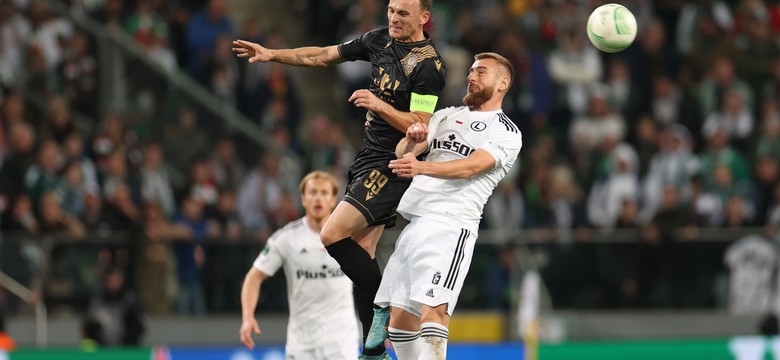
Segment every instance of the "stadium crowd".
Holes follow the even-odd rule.
[[[75,240],[94,234],[127,233],[150,241],[128,248],[107,246],[99,251],[98,264],[128,266],[130,259],[140,259],[135,284],[146,312],[165,314],[174,307],[181,313],[203,313],[208,309],[235,310],[243,265],[225,266],[223,275],[236,280],[217,290],[203,286],[221,274],[204,274],[204,264],[216,258],[228,265],[246,256],[240,252],[212,254],[206,240],[266,239],[270,232],[301,215],[296,188],[300,176],[310,170],[326,169],[343,178],[355,152],[345,129],[362,125],[360,112],[345,108],[351,118],[334,120],[322,115],[303,120],[300,86],[279,64],[248,66],[232,57],[230,41],[238,36],[276,48],[285,46],[285,29],[269,29],[253,18],[239,25],[229,18],[226,0],[193,1],[141,0],[66,1],[73,11],[93,18],[109,30],[123,29],[164,72],[183,71],[254,121],[284,152],[242,155],[233,137],[208,130],[196,110],[184,103],[171,119],[150,118],[141,111],[100,111],[96,102],[101,64],[91,36],[48,9],[42,0],[0,0],[0,229],[7,234],[49,234]],[[650,249],[686,238],[677,228],[780,226],[780,8],[776,1],[659,1],[637,0],[621,2],[637,16],[640,32],[634,45],[620,54],[601,54],[587,42],[584,23],[599,1],[551,0],[434,0],[432,32],[451,73],[439,108],[460,103],[471,54],[490,50],[506,55],[514,65],[517,79],[504,109],[523,131],[524,145],[515,173],[504,180],[487,205],[483,227],[493,229],[550,229],[540,241],[587,242],[592,229],[639,228],[641,241]],[[324,43],[337,43],[385,22],[384,4],[379,0],[343,1],[310,0],[300,8],[310,36]],[[45,299],[69,298],[77,292],[67,271],[57,271],[57,259],[69,257],[67,249],[53,253],[51,277],[44,285]],[[346,64],[339,70],[347,92],[366,82],[367,70]],[[16,89],[21,82],[42,96],[46,106],[38,107]],[[488,293],[503,298],[506,282],[494,281],[502,269],[493,269]],[[637,298],[637,282],[620,285],[622,296]],[[647,306],[679,306],[668,299]],[[74,112],[91,121],[77,123]],[[133,101],[155,101],[153,94]],[[171,298],[171,304],[158,302],[159,296]],[[4,265],[13,256],[3,253]]]

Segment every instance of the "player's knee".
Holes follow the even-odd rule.
[[[327,227],[327,223],[320,232],[320,238],[323,244],[323,245],[327,246],[332,244],[342,239],[344,237],[340,237],[339,234],[333,231],[332,227],[328,226]]]
[[[449,316],[447,313],[448,304],[446,303],[435,307],[424,305],[421,314],[421,322],[424,323],[429,322],[433,322],[441,324],[448,326],[449,322]]]

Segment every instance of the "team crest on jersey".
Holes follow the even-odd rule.
[[[403,66],[404,73],[407,74],[407,75],[411,73],[418,62],[419,57],[415,54],[414,53],[410,53],[407,57],[404,58],[402,66]]]
[[[432,280],[432,284],[437,285],[440,281],[441,277],[441,273],[440,271],[436,271],[434,275]]]
[[[476,122],[472,122],[470,126],[472,130],[479,132],[480,132],[486,129],[486,127],[487,127],[485,123],[480,121],[474,121]]]

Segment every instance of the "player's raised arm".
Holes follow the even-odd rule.
[[[290,65],[312,67],[325,67],[344,62],[344,60],[341,56],[336,45],[324,47],[305,47],[290,49],[268,49],[259,44],[244,40],[234,40],[232,49],[238,58],[247,58],[249,63],[260,62],[268,62],[272,61]]]
[[[253,266],[246,275],[241,291],[242,323],[240,330],[240,339],[243,344],[251,350],[255,344],[252,338],[252,333],[257,334],[262,333],[255,318],[255,311],[262,282],[268,277],[267,275]]]

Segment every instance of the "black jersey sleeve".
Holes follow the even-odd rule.
[[[359,37],[341,44],[337,48],[342,58],[347,61],[355,61],[359,60],[366,61],[370,61],[371,45],[381,33],[382,31],[387,32],[386,28],[381,29],[376,29],[365,33]]]

